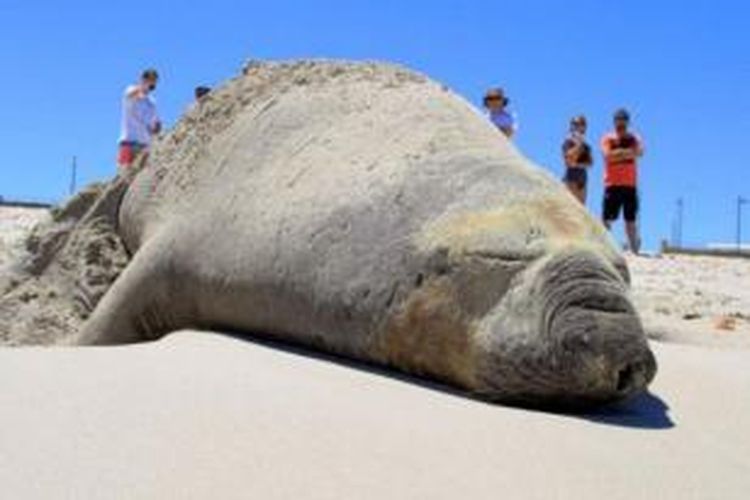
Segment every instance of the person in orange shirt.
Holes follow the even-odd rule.
[[[637,254],[640,248],[640,238],[638,233],[637,218],[639,207],[637,185],[637,162],[644,152],[643,142],[639,136],[629,131],[630,116],[627,110],[619,109],[614,116],[615,130],[606,134],[601,141],[601,147],[605,162],[605,189],[603,205],[603,221],[606,227],[610,230],[613,223],[618,219],[621,209],[623,210],[627,236],[631,250]]]

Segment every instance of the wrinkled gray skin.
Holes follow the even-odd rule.
[[[199,109],[192,110],[154,151],[149,167],[139,174],[120,207],[120,234],[135,257],[93,313],[76,342],[86,345],[142,341],[184,328],[225,329],[276,338],[442,380],[492,400],[537,404],[575,405],[619,400],[644,390],[657,369],[628,294],[626,266],[603,229],[556,181],[528,162],[467,103],[439,85],[409,71],[389,65],[322,62],[259,65],[212,94]]]

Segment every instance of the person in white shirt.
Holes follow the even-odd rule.
[[[151,94],[156,88],[158,80],[158,72],[153,69],[148,69],[143,72],[139,83],[127,87],[123,95],[122,106],[121,131],[119,139],[118,162],[118,174],[128,179],[132,179],[137,172],[144,166],[152,140],[161,130],[161,123],[157,113],[155,100]]]

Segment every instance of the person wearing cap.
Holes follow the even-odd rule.
[[[601,141],[601,147],[605,162],[605,190],[603,204],[603,222],[609,230],[614,222],[618,219],[620,211],[623,211],[627,235],[630,249],[637,254],[640,248],[640,240],[637,225],[637,219],[639,204],[637,185],[637,160],[644,155],[643,141],[639,136],[629,130],[630,116],[626,109],[619,109],[614,116],[614,131],[605,134]]]
[[[563,143],[562,148],[563,159],[566,169],[563,180],[566,185],[572,194],[585,206],[586,202],[588,169],[593,165],[592,149],[585,139],[587,127],[587,122],[585,116],[580,115],[573,118],[570,123],[570,133]]]
[[[121,130],[119,138],[118,161],[118,174],[129,180],[144,166],[152,140],[161,130],[161,123],[157,113],[155,101],[152,96],[158,81],[158,72],[153,69],[146,69],[142,74],[139,83],[127,87],[124,93],[122,103]]]
[[[495,88],[487,91],[484,97],[484,105],[489,114],[489,118],[496,127],[510,139],[513,137],[516,131],[516,121],[513,115],[506,109],[510,101],[505,95],[504,90],[500,88]]]

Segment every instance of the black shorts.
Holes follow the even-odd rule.
[[[567,183],[576,185],[580,189],[585,188],[587,184],[587,168],[575,168],[567,167],[563,181]]]
[[[630,222],[636,221],[639,207],[637,190],[635,187],[619,186],[612,186],[605,189],[603,208],[603,219],[606,221],[613,221],[618,218],[621,208],[624,210],[624,217],[625,221]]]

